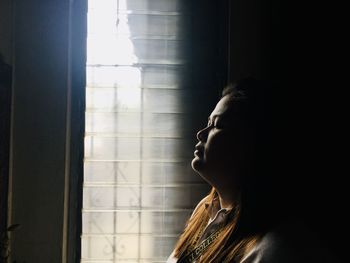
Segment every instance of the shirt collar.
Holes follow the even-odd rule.
[[[228,214],[229,211],[231,211],[231,207],[230,209],[226,208],[221,208],[220,201],[218,196],[216,193],[216,195],[212,201],[211,202],[209,201],[205,202],[205,209],[208,211],[210,219],[212,219],[220,212],[225,212],[225,214]]]

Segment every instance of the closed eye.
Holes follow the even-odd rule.
[[[213,127],[218,129],[222,129],[222,128],[221,124],[216,123],[216,124],[213,125]]]
[[[216,129],[221,129],[222,127],[221,123],[218,121],[216,115],[215,118],[212,122],[209,116],[207,125],[208,129],[209,127],[218,128]]]

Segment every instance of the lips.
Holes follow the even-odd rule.
[[[204,156],[203,155],[203,149],[204,151],[203,146],[199,145],[196,145],[195,148],[196,150],[194,151],[194,155],[200,157]]]

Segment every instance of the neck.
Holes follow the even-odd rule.
[[[218,195],[220,203],[221,208],[225,208],[230,209],[240,202],[240,191],[238,187],[237,181],[233,178],[232,173],[233,173],[231,170],[229,174],[225,173],[216,172],[215,174],[200,174],[215,190]],[[211,180],[211,179],[215,179],[216,180]]]
[[[221,208],[232,209],[238,202],[238,196],[237,191],[231,188],[225,189],[221,189],[215,188],[218,194]]]

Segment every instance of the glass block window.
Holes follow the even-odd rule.
[[[186,110],[186,104],[193,102],[193,98],[184,81],[186,70],[186,34],[182,27],[188,17],[180,0],[88,0],[88,11],[86,113],[83,206],[82,262],[165,262],[195,205],[201,198],[207,187],[199,177],[195,175],[190,166],[194,148],[193,140],[194,135],[185,124],[191,122],[191,117]]]

